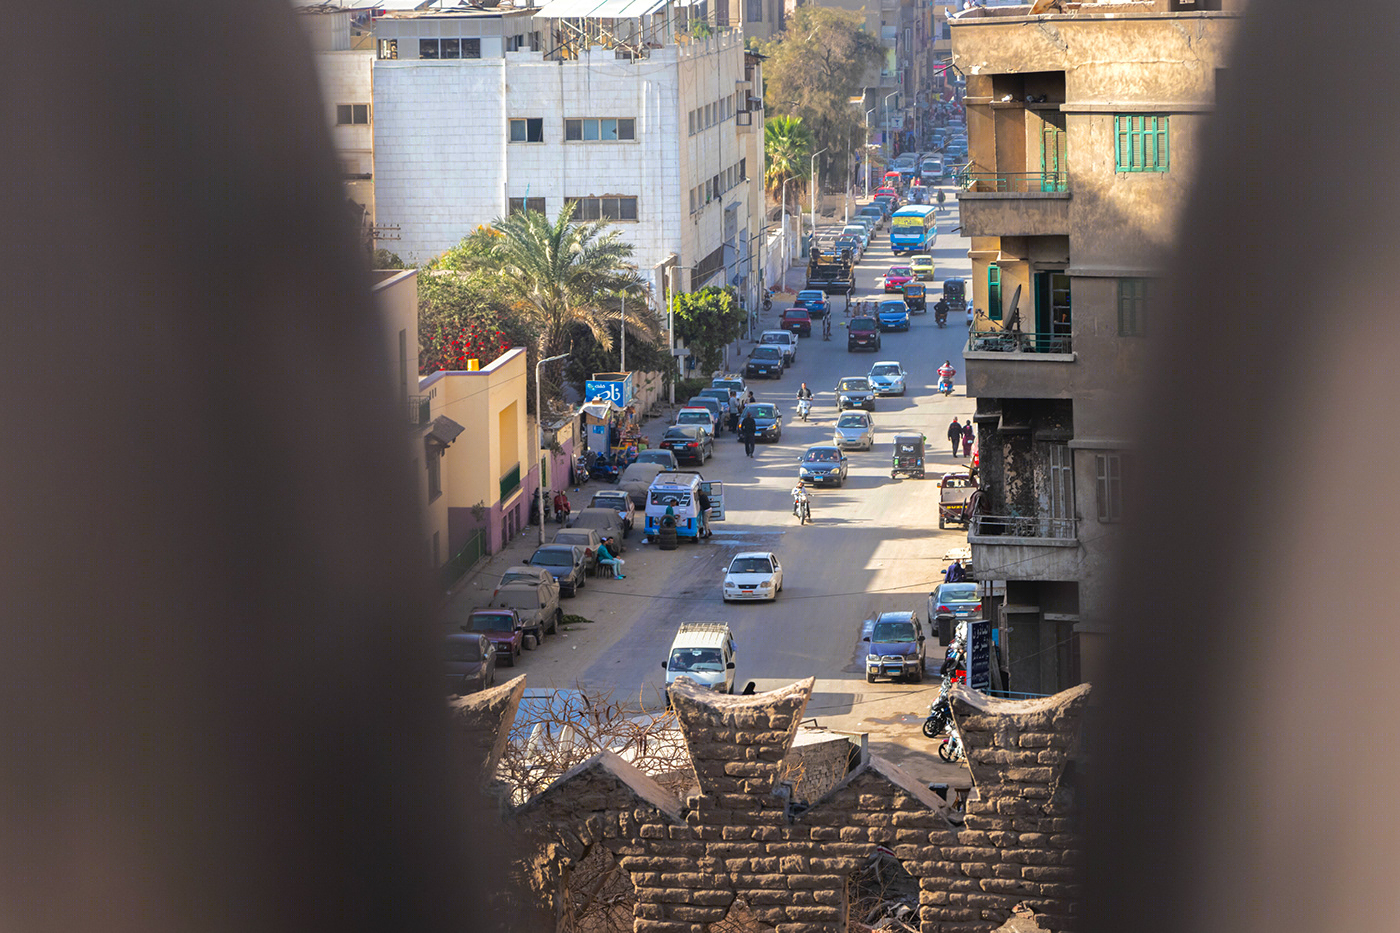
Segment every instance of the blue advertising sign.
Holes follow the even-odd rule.
[[[967,664],[968,686],[972,689],[984,692],[989,691],[991,684],[990,672],[991,656],[991,626],[989,620],[971,620],[966,623],[967,627]]]
[[[602,399],[608,400],[619,406],[624,407],[632,402],[632,373],[626,373],[621,379],[611,380],[586,380],[584,394],[586,402]]]

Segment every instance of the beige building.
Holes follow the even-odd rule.
[[[963,232],[970,237],[976,317],[964,357],[968,395],[977,398],[978,444],[985,503],[968,534],[978,577],[1006,580],[998,617],[1015,691],[1050,693],[1091,677],[1095,641],[1117,621],[1106,595],[1110,558],[1121,540],[1122,488],[1133,476],[1121,401],[1144,364],[1152,331],[1153,281],[1164,253],[1178,234],[1177,219],[1198,157],[1197,140],[1211,109],[1238,15],[1232,10],[1179,10],[1180,1],[1069,4],[1056,12],[1032,16],[1028,6],[974,7],[952,18],[953,60],[966,78],[970,170],[959,200]]]

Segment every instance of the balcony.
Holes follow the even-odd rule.
[[[427,425],[431,420],[430,395],[411,395],[406,398],[407,404],[408,424],[413,425]]]
[[[1076,358],[1069,334],[1024,333],[999,330],[972,330],[964,354],[966,365],[968,393],[972,397],[1070,398]]]
[[[1082,559],[1077,538],[1077,520],[1070,518],[1053,518],[1048,516],[986,515],[974,515],[969,527],[968,540],[972,548],[973,565],[981,575],[1019,581],[1030,580],[1064,581],[1083,577]]]
[[[1070,192],[1066,172],[995,173],[968,171],[957,176],[961,189],[958,194],[962,233],[966,236],[1042,236],[1065,235],[1069,234],[1069,206]]]

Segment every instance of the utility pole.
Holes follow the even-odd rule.
[[[535,369],[537,425],[542,428],[543,422],[543,406],[542,401],[540,372],[543,365],[568,358],[568,354],[563,354],[537,361]],[[545,544],[544,533],[545,516],[544,497],[544,477],[542,474],[537,485],[539,521],[539,542],[541,546]]]
[[[627,371],[625,365],[625,292],[621,293],[620,324],[620,362],[619,371],[624,373]]]
[[[865,197],[868,201],[870,196],[871,176],[871,163],[870,140],[871,120],[876,108],[870,108],[866,113],[866,141],[863,155],[866,169],[865,176]]]
[[[817,177],[815,168],[816,158],[829,149],[829,145],[811,156],[811,205],[812,227],[813,236],[815,236],[817,226],[816,215],[816,205]]]
[[[672,375],[670,382],[669,402],[673,408],[675,404],[675,383],[679,375],[679,366],[675,352],[674,321],[674,265],[668,265],[666,269],[666,290],[669,350],[676,370]]]
[[[890,142],[890,125],[889,102],[892,98],[898,97],[900,91],[896,91],[884,97],[885,125],[885,131],[884,135],[885,151],[887,161],[893,154],[893,147]]]

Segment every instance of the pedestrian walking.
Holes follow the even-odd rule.
[[[962,433],[963,453],[964,458],[970,456],[975,437],[975,430],[971,418],[964,424]]]
[[[751,413],[746,411],[740,425],[740,436],[745,446],[746,456],[753,458],[755,446],[756,425],[755,421]]]
[[[957,457],[963,436],[963,428],[958,419],[954,417],[947,431],[947,436],[951,442],[952,448],[952,456]]]
[[[729,395],[728,400],[729,407],[728,422],[728,428],[731,433],[736,433],[740,416],[740,409],[742,406],[735,390],[731,388],[728,391]]]

